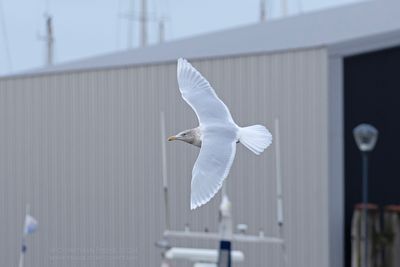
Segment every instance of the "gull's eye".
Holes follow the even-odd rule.
[[[186,136],[188,134],[184,133],[183,132],[182,136]]]

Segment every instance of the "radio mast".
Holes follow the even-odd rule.
[[[266,21],[266,0],[260,0],[260,22],[262,22]]]
[[[163,17],[161,18],[160,19],[158,23],[159,37],[159,43],[163,43],[165,40],[165,21]]]
[[[54,42],[53,31],[52,20],[52,16],[47,14],[46,15],[46,34],[45,38],[46,44],[47,53],[46,60],[46,65],[50,66],[51,65],[53,64],[53,56]]]
[[[146,46],[147,44],[147,24],[148,20],[147,11],[147,0],[142,0],[141,5],[142,3],[141,10],[140,20],[141,28],[141,36],[140,43],[142,47]]]

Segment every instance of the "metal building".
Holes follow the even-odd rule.
[[[160,239],[164,226],[164,211],[162,191],[159,113],[162,109],[166,113],[167,133],[171,134],[197,125],[195,114],[180,97],[176,80],[176,58],[185,56],[203,73],[229,108],[237,123],[243,126],[258,123],[264,124],[273,132],[275,117],[280,119],[282,152],[285,231],[289,266],[304,267],[344,267],[345,221],[345,173],[344,76],[347,59],[353,56],[400,46],[400,2],[392,0],[366,2],[287,18],[124,52],[72,62],[0,78],[0,265],[13,266],[17,264],[25,205],[30,202],[32,214],[41,222],[39,232],[29,240],[26,260],[31,267],[64,266],[160,266],[160,253],[153,243]],[[234,207],[235,223],[247,223],[252,234],[262,229],[268,235],[277,236],[274,144],[258,158],[240,145],[228,182],[228,192]],[[183,229],[187,222],[194,230],[216,230],[219,197],[214,198],[209,204],[195,211],[189,211],[190,173],[199,149],[180,143],[167,143],[167,149],[171,199],[172,225],[173,229]],[[280,248],[272,244],[259,246],[234,244],[234,248],[244,250],[246,259],[242,266],[283,266]],[[176,239],[175,244],[216,248],[217,243],[201,241],[189,243]],[[189,266],[183,262],[175,266]]]

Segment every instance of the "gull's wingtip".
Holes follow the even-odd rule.
[[[201,203],[205,201],[201,201],[193,195],[193,193],[191,194],[190,205],[190,209],[193,210],[194,210],[203,205],[205,203]]]
[[[196,202],[196,203],[192,201],[191,202],[190,209],[193,210],[197,209],[198,208],[208,202],[209,201],[201,202]]]
[[[192,188],[191,199],[190,209],[193,210],[194,210],[202,206],[207,203],[215,196],[222,186],[222,183],[221,183],[217,185],[217,187],[213,189],[211,193],[205,196],[199,196],[193,195],[193,190]]]
[[[178,65],[188,62],[187,61],[185,58],[181,57],[180,58],[179,57],[177,61]]]
[[[193,210],[194,210],[198,208],[208,202],[210,200],[203,201],[205,200],[201,201],[193,199],[193,197],[191,197],[190,209]]]
[[[177,68],[178,76],[181,71],[186,62],[187,62],[184,58],[180,57],[179,59],[178,57],[177,64]]]
[[[191,72],[192,67],[190,63],[184,58],[180,57],[177,61],[177,73],[178,83],[180,80],[180,76],[185,76],[190,70]]]
[[[193,210],[194,210],[206,204],[216,195],[220,188],[221,188],[222,184],[218,186],[214,192],[207,196],[203,197],[195,197],[192,195],[190,199],[190,209]]]

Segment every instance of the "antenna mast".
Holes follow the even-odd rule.
[[[164,194],[165,214],[166,218],[165,216],[166,229],[169,230],[171,229],[170,220],[169,197],[168,194],[168,184],[167,163],[166,149],[165,145],[166,139],[165,131],[166,133],[165,126],[165,116],[163,111],[161,111],[160,114],[160,119],[161,137],[162,159],[162,166],[163,188]]]
[[[275,155],[276,159],[275,164],[276,162],[276,180],[277,202],[277,222],[279,229],[279,238],[285,241],[284,230],[284,223],[283,200],[283,188],[281,168],[281,155],[279,126],[279,120],[277,117],[275,120]],[[287,259],[286,246],[285,242],[281,242],[281,246],[283,258],[283,266],[287,266]]]
[[[133,30],[134,12],[134,0],[130,0],[129,3],[130,4],[129,9],[127,16],[128,21],[127,34],[127,45],[128,49],[131,49],[133,46]]]
[[[266,0],[260,0],[260,22],[262,22],[266,21]]]
[[[288,5],[287,0],[281,0],[281,4],[282,16],[285,17],[288,15]]]
[[[7,57],[8,70],[11,71],[12,71],[12,60],[10,51],[9,46],[7,31],[6,23],[3,6],[1,0],[0,1],[0,21],[2,33],[3,34],[4,46]]]
[[[163,17],[161,17],[159,21],[158,27],[159,29],[159,43],[163,43],[165,40],[165,21]]]
[[[50,66],[51,65],[53,64],[53,55],[54,41],[52,23],[52,16],[47,14],[45,15],[46,21],[46,38],[45,36],[47,51],[46,65]]]
[[[148,19],[147,14],[147,0],[142,0],[142,4],[140,20],[141,26],[141,46],[143,47],[147,45],[147,23]]]

